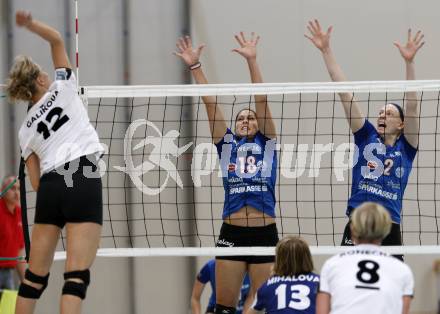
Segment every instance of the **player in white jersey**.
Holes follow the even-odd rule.
[[[317,299],[317,314],[331,314],[345,313],[368,314],[372,313],[391,314],[409,314],[410,303],[413,295],[414,283],[412,272],[406,264],[382,251],[379,245],[391,230],[391,219],[388,211],[378,204],[367,202],[355,209],[352,215],[350,227],[353,241],[356,246],[345,252],[334,256],[325,262],[321,272],[320,288]]]
[[[16,308],[16,314],[29,314],[34,312],[35,305],[48,283],[49,272],[61,230],[66,227],[67,242],[66,247],[67,255],[61,301],[61,313],[80,313],[82,301],[85,297],[90,280],[90,268],[96,255],[102,226],[102,184],[97,168],[97,161],[103,150],[96,132],[90,122],[86,111],[77,93],[76,81],[65,49],[63,40],[59,32],[44,23],[34,20],[29,12],[19,11],[16,14],[16,24],[38,35],[49,43],[56,76],[54,83],[50,80],[49,75],[28,57],[22,56],[17,58],[9,74],[7,93],[12,101],[23,101],[29,104],[27,115],[19,131],[19,141],[32,186],[37,193],[35,220],[32,232],[29,266],[19,290]]]

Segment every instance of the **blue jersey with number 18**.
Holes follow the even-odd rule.
[[[265,311],[265,313],[291,314],[300,313],[315,314],[316,295],[318,290],[320,280],[319,275],[312,273],[308,273],[295,276],[273,276],[258,289],[256,297],[252,306],[253,309],[259,311]]]
[[[256,134],[253,139],[240,138],[233,134],[231,130],[227,129],[226,134],[216,145],[219,154],[225,192],[225,198],[222,218],[224,219],[247,205],[251,206],[264,213],[275,218],[275,186],[277,170],[276,140],[267,137],[259,131]]]

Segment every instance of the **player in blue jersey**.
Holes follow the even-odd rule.
[[[389,211],[393,222],[391,232],[383,241],[383,245],[402,245],[400,226],[403,196],[417,151],[419,131],[419,112],[416,92],[405,92],[404,111],[401,106],[395,103],[386,103],[380,111],[376,123],[376,127],[365,118],[352,93],[339,93],[347,120],[354,135],[354,141],[358,149],[354,155],[358,155],[353,170],[351,195],[349,199],[346,213],[349,218],[352,210],[365,201],[369,201],[379,203]],[[321,52],[332,81],[338,82],[347,80],[330,47],[330,38],[332,27],[328,28],[327,32],[323,31],[318,21],[309,21],[308,29],[311,35],[305,35]],[[409,29],[407,43],[403,45],[394,42],[404,60],[406,67],[406,80],[415,80],[414,56],[424,44],[423,40],[424,36],[419,30],[414,37]],[[349,222],[345,229],[341,245],[352,245]]]
[[[275,222],[275,191],[277,156],[275,150],[276,129],[267,102],[267,95],[255,95],[255,112],[249,108],[239,111],[236,117],[234,131],[228,128],[222,110],[213,96],[202,96],[207,111],[212,137],[219,153],[225,191],[225,198],[223,214],[223,223],[217,245],[219,247],[274,246],[278,241],[278,234]],[[217,300],[216,313],[235,313],[240,290],[244,275],[248,272],[251,282],[251,291],[255,291],[268,279],[275,256],[216,256],[216,284]],[[203,45],[193,49],[190,37],[179,39],[177,44],[178,50],[175,54],[183,59],[188,66],[197,84],[206,84],[207,80],[204,74],[199,60]],[[244,33],[234,36],[241,47],[232,50],[245,58],[247,62],[253,84],[263,82],[261,73],[256,58],[256,48],[259,38],[253,32],[249,40],[245,38]]]
[[[211,294],[207,308],[205,313],[214,313],[215,311],[216,298],[215,287],[215,259],[211,259],[203,266],[198,275],[194,283],[193,288],[191,300],[191,306],[193,314],[198,314],[202,313],[201,308],[200,299],[204,289],[205,285],[209,282],[211,286]],[[250,283],[248,275],[246,275],[241,288],[239,301],[237,307],[236,314],[240,314],[243,313],[243,309],[249,292],[250,287]]]
[[[264,311],[264,313],[295,314],[303,313],[306,314],[315,314],[315,309],[316,297],[320,280],[318,275],[313,272],[314,267],[311,253],[307,244],[304,240],[298,237],[289,236],[284,238],[277,244],[276,251],[276,257],[274,266],[273,275],[257,290],[257,295],[251,308],[246,314],[256,314],[256,311]]]

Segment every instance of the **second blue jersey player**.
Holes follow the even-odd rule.
[[[257,312],[285,314],[315,314],[316,305],[316,298],[320,280],[319,276],[313,272],[313,260],[307,243],[299,237],[294,237],[290,236],[280,240],[276,248],[276,258],[272,275],[258,290],[253,304],[247,314],[256,314]]]
[[[339,93],[347,120],[354,135],[356,147],[353,172],[351,195],[349,199],[346,213],[349,218],[354,208],[367,201],[379,203],[389,211],[393,222],[390,234],[383,241],[382,245],[402,245],[400,229],[403,196],[417,151],[419,132],[419,110],[416,92],[406,92],[404,102],[404,110],[399,104],[388,102],[380,109],[375,128],[364,116],[352,93]],[[338,82],[347,80],[343,72],[338,64],[330,47],[330,37],[333,27],[329,27],[327,31],[322,31],[319,21],[309,21],[308,28],[311,34],[306,36],[321,52],[327,68],[332,80]],[[405,63],[407,80],[415,80],[414,58],[417,52],[423,45],[423,35],[419,30],[414,37],[409,29],[406,45],[402,45],[397,42],[393,43],[398,49]],[[347,223],[342,240],[342,245],[353,245],[349,225]]]
[[[238,112],[236,117],[234,131],[228,128],[222,111],[215,97],[206,96],[202,97],[207,113],[213,141],[216,145],[220,159],[225,191],[225,198],[223,214],[223,223],[217,243],[217,247],[275,246],[278,241],[278,234],[275,222],[275,190],[277,158],[275,148],[276,130],[265,95],[255,95],[255,111],[248,107]],[[275,256],[216,256],[216,288],[217,298],[216,313],[228,314],[235,313],[240,290],[245,273],[249,274],[251,285],[251,291],[255,291],[268,279]],[[188,66],[197,84],[208,84],[199,60],[203,45],[193,49],[190,37],[179,39],[177,46],[178,50],[175,54],[183,59]],[[240,47],[232,50],[246,59],[250,74],[253,83],[263,83],[262,77],[256,58],[256,48],[259,38],[253,33],[248,39],[241,33],[235,36]]]
[[[207,283],[210,283],[212,292],[205,312],[207,314],[211,313],[215,313],[216,298],[215,279],[215,259],[211,259],[204,265],[198,274],[196,280],[194,284],[193,289],[191,300],[192,314],[200,314],[201,312],[200,298],[204,288]],[[250,281],[248,275],[246,275],[242,284],[240,294],[239,301],[236,310],[236,314],[242,314],[248,295],[250,287]]]

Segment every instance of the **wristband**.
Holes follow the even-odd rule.
[[[194,70],[201,67],[201,62],[198,62],[194,64],[189,66],[190,71],[191,70]]]

